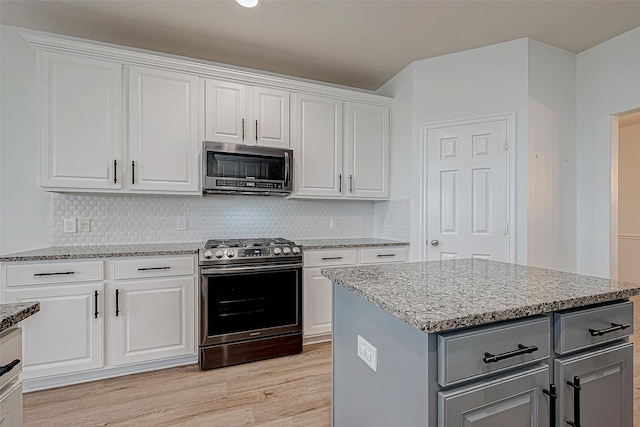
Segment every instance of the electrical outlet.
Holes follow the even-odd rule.
[[[79,219],[78,222],[78,230],[81,232],[87,232],[91,231],[90,219]]]
[[[377,372],[377,349],[367,341],[358,334],[357,352],[358,356],[375,372]]]
[[[177,219],[177,230],[179,231],[183,231],[187,230],[187,218],[184,216],[178,216]]]
[[[63,225],[63,231],[66,233],[75,233],[76,231],[76,218],[72,217],[70,218],[64,218]]]
[[[330,227],[331,229],[335,229],[338,228],[338,221],[337,217],[332,217],[330,220]]]

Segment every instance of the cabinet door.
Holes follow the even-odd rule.
[[[346,189],[342,168],[343,156],[343,141],[342,102],[335,99],[310,95],[296,94],[294,98],[294,109],[293,142],[295,166],[294,183],[294,195],[327,198],[340,198]]]
[[[113,284],[112,297],[117,299],[114,305],[114,365],[148,361],[169,357],[195,354],[195,302],[194,298],[195,278],[190,277],[142,280],[118,283]]]
[[[246,106],[247,90],[245,85],[213,80],[209,79],[204,79],[205,93],[205,106],[204,121],[205,129],[204,134],[206,140],[210,141],[242,144],[246,142],[248,136],[247,132],[250,127],[249,119],[246,115]]]
[[[130,70],[129,127],[129,143],[128,178],[129,188],[133,191],[153,191],[187,193],[199,193],[199,166],[198,155],[199,151],[198,128],[198,78],[192,75],[132,66]]]
[[[42,52],[40,56],[41,103],[40,184],[43,188],[78,189],[121,189],[121,168],[120,163],[123,135],[121,119],[122,109],[122,68],[120,64],[65,54]]]
[[[252,87],[252,116],[251,125],[253,138],[249,141],[258,145],[281,148],[289,148],[290,93],[282,90],[257,87]]]
[[[17,381],[14,385],[4,392],[0,398],[0,426],[15,427],[21,427],[23,424],[23,406],[22,383]]]
[[[549,406],[548,397],[543,394],[543,389],[548,386],[549,378],[549,368],[545,365],[519,373],[445,392],[438,393],[438,427],[494,427],[498,426],[511,427],[544,427],[549,426]]]
[[[6,302],[40,302],[40,312],[22,321],[23,345],[23,379],[27,379],[81,371],[103,367],[103,341],[104,297],[103,293],[104,285],[100,284],[76,284],[64,286],[52,285],[27,288],[11,288],[6,290]]]
[[[331,322],[332,311],[331,303],[332,285],[331,280],[321,275],[321,268],[304,268],[303,277],[303,294],[304,298],[303,311],[303,333],[305,338],[313,336],[327,334],[331,333]]]
[[[577,376],[580,381],[579,402],[580,426],[585,427],[633,427],[633,343],[624,343],[570,357],[555,359],[554,374],[558,394],[557,417],[556,425],[567,425],[566,421],[574,421],[576,416],[574,404],[575,400],[574,388],[568,385],[567,382],[574,382]]]
[[[389,120],[389,112],[388,108],[350,102],[346,106],[347,113],[346,136],[346,153],[348,197],[371,199],[388,197]]]

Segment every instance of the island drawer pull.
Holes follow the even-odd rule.
[[[172,268],[169,266],[165,266],[163,267],[146,267],[136,269],[139,271],[160,270],[168,270]]]
[[[20,363],[20,359],[14,359],[13,361],[5,365],[0,367],[0,376],[2,376],[7,373],[11,371],[14,367]]]
[[[505,359],[517,356],[526,354],[530,354],[538,350],[538,346],[526,346],[518,343],[518,349],[500,354],[496,355],[486,352],[485,353],[483,358],[483,362],[488,364],[498,362]]]
[[[48,276],[57,275],[73,275],[76,273],[73,271],[70,271],[66,272],[61,272],[43,273],[34,273],[34,277]]]
[[[545,389],[542,390],[543,394],[549,395],[550,401],[550,418],[549,427],[556,427],[556,401],[558,397],[556,391],[556,387],[554,384],[550,384],[549,390]]]
[[[322,261],[337,260],[341,260],[344,258],[341,256],[337,256],[339,257],[321,257]]]
[[[395,253],[392,253],[388,254],[378,254],[377,256],[378,258],[389,257],[395,257],[396,255]]]
[[[589,329],[589,333],[593,336],[600,336],[613,332],[626,329],[630,327],[630,324],[621,324],[611,323],[611,327],[603,329],[597,330],[593,329]]]
[[[578,376],[574,376],[573,382],[567,380],[567,384],[574,389],[574,417],[573,421],[568,420],[565,422],[573,427],[580,427],[580,392],[581,390],[580,379]]]

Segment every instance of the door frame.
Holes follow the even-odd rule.
[[[516,155],[515,112],[445,121],[423,124],[420,148],[422,152],[422,161],[420,189],[420,214],[419,229],[421,240],[420,256],[422,261],[427,261],[427,246],[429,238],[427,227],[428,217],[428,198],[426,194],[428,187],[428,151],[427,147],[428,141],[428,131],[433,129],[504,120],[507,126],[508,152],[506,157],[507,185],[507,219],[509,226],[506,251],[508,262],[515,263],[516,255],[516,217],[515,213],[516,199],[515,173]]]

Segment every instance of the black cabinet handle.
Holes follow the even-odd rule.
[[[335,260],[341,260],[344,258],[341,256],[339,257],[322,257],[321,259],[322,261]]]
[[[138,271],[142,271],[157,270],[168,270],[172,267],[168,266],[163,266],[165,267],[152,267],[138,268]]]
[[[543,393],[549,396],[550,400],[550,418],[549,427],[556,427],[556,402],[557,398],[556,387],[554,384],[550,384],[549,390],[543,389]]]
[[[0,367],[0,376],[2,376],[7,373],[11,371],[14,367],[20,363],[20,359],[16,359],[11,362],[5,365]]]
[[[94,294],[94,299],[95,307],[94,314],[94,318],[97,319],[98,317],[99,312],[98,311],[98,291],[96,290]]]
[[[574,376],[573,382],[567,380],[567,384],[574,389],[574,417],[573,421],[568,420],[565,422],[573,427],[580,427],[580,392],[581,390],[580,379],[578,376]]]
[[[339,192],[342,193],[342,174],[339,174]]]
[[[135,184],[135,161],[132,161],[132,184]]]
[[[349,177],[349,193],[352,193],[353,191],[353,177],[351,174]]]
[[[48,276],[59,275],[73,275],[76,273],[73,271],[69,271],[65,272],[61,272],[43,273],[34,273],[34,277]]]
[[[483,358],[483,362],[488,364],[489,363],[499,362],[500,361],[509,358],[525,354],[529,354],[534,352],[538,350],[538,346],[526,346],[518,343],[518,349],[508,352],[496,355],[486,352]]]
[[[245,120],[243,117],[242,122],[242,140],[244,143],[245,137]]]
[[[117,318],[119,315],[119,291],[117,288],[115,294],[116,295],[115,299],[116,307],[115,314]]]
[[[258,141],[258,120],[256,120],[255,125],[255,140],[257,144]]]
[[[395,253],[392,253],[388,254],[378,254],[377,256],[378,258],[391,257],[395,257],[396,255]]]
[[[117,160],[114,160],[113,164],[113,168],[114,178],[113,180],[114,184],[117,183]]]
[[[621,324],[611,323],[611,327],[599,330],[589,329],[589,333],[593,336],[601,336],[605,334],[617,331],[626,329],[630,327],[630,324]]]

